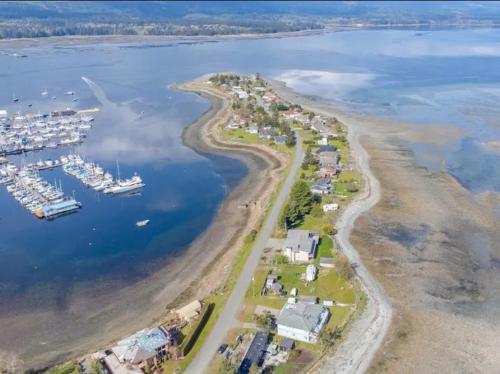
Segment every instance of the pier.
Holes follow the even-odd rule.
[[[26,209],[32,214],[39,218],[48,218],[60,214],[77,210],[82,205],[69,197],[64,195],[61,186],[55,186],[42,179],[36,169],[27,167],[19,169],[13,164],[9,163],[0,167],[0,183],[4,185],[9,193]]]

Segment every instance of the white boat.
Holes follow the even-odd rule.
[[[147,220],[143,220],[136,222],[136,226],[141,227],[148,225],[150,221],[149,219],[145,219]]]
[[[107,194],[119,194],[134,191],[139,189],[145,186],[142,180],[139,176],[135,176],[131,178],[126,180],[118,180],[115,185],[104,189],[103,192]]]

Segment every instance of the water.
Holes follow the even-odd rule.
[[[462,30],[425,32],[420,36],[412,31],[388,31],[349,32],[296,38],[215,42],[69,46],[26,48],[27,59],[0,55],[0,106],[12,112],[28,112],[27,104],[32,102],[34,112],[70,107],[74,108],[101,107],[85,144],[76,148],[32,154],[13,159],[18,163],[53,157],[68,151],[76,151],[116,175],[116,163],[118,159],[122,178],[138,172],[147,184],[140,196],[113,198],[86,189],[75,179],[57,170],[42,172],[48,181],[61,181],[64,191],[84,204],[78,213],[50,222],[36,220],[15,202],[4,189],[0,189],[0,310],[4,315],[25,307],[32,310],[47,304],[63,309],[72,289],[97,279],[129,284],[145,278],[185,248],[208,226],[225,196],[245,176],[246,168],[241,162],[226,157],[199,155],[182,145],[181,131],[208,109],[208,103],[196,95],[175,90],[172,86],[210,72],[235,71],[244,74],[259,72],[265,76],[282,79],[298,92],[320,97],[350,110],[415,123],[424,131],[428,124],[450,126],[460,130],[460,136],[442,140],[439,144],[410,144],[422,166],[437,169],[445,159],[450,172],[471,192],[490,190],[500,191],[500,155],[490,143],[500,138],[498,99],[500,95],[500,30]],[[30,299],[33,290],[51,290],[34,301]],[[135,221],[149,218],[152,222],[144,228],[135,228]],[[72,90],[78,102],[62,93]],[[12,103],[12,94],[22,98],[19,103]],[[94,84],[86,85],[81,76],[89,78]],[[50,94],[43,98],[40,93],[46,89]]]

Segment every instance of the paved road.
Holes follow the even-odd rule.
[[[222,310],[215,325],[201,349],[188,368],[185,373],[194,374],[201,374],[208,366],[219,345],[222,344],[224,338],[228,333],[231,327],[235,325],[236,321],[236,316],[243,304],[246,291],[250,285],[266,244],[272,234],[279,217],[281,209],[287,198],[290,192],[303,158],[302,142],[298,133],[296,133],[297,141],[296,150],[290,171],[272,207],[267,219],[263,225],[257,237],[249,257],[226,304]]]

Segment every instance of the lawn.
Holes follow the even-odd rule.
[[[267,141],[260,139],[258,134],[252,134],[247,131],[243,128],[235,129],[228,129],[224,128],[222,131],[222,135],[223,139],[227,139],[244,143],[264,143]]]
[[[304,229],[313,231],[318,232],[321,230],[325,223],[323,217],[315,217],[310,214],[309,214],[304,217],[304,218],[303,222],[299,225],[298,229]]]
[[[349,307],[345,307],[336,306],[328,308],[330,309],[331,314],[326,328],[332,330],[339,326],[342,326],[347,320],[352,311],[353,310]]]
[[[307,264],[281,264],[274,268],[273,273],[279,277],[278,282],[282,284],[288,293],[293,288],[298,288],[298,295],[311,296],[316,296],[323,300],[333,300],[339,303],[350,304],[354,304],[356,301],[355,291],[351,285],[336,272],[332,269],[327,269],[319,268],[317,280],[310,282],[301,279],[302,275],[305,274]],[[246,294],[246,301],[252,304],[259,305],[263,305],[280,309],[286,301],[286,297],[272,296],[260,296],[260,288],[263,284],[268,270],[261,267],[257,272],[255,278],[255,296],[252,296],[253,291],[251,285]]]
[[[333,243],[332,239],[328,236],[326,235],[322,235],[324,236],[321,236],[319,245],[317,250],[316,261],[319,265],[319,259],[322,258],[332,258],[333,256]]]

